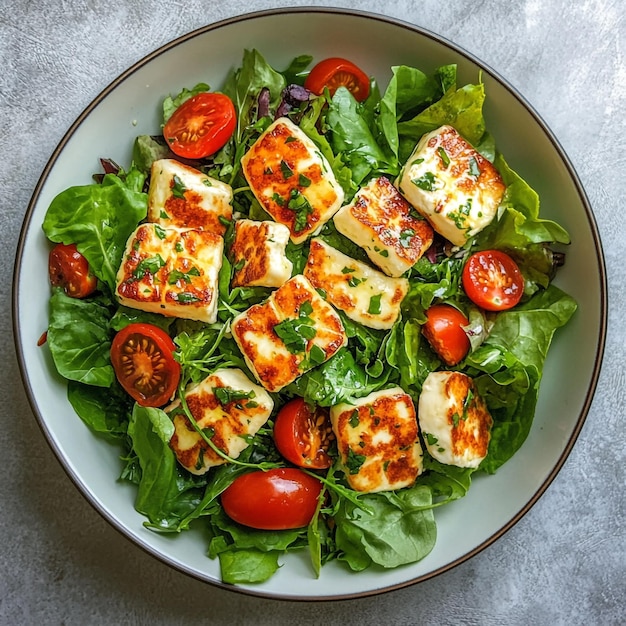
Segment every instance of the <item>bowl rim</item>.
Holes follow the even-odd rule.
[[[333,7],[302,6],[265,9],[237,15],[194,29],[167,42],[135,62],[113,80],[93,99],[65,132],[46,164],[34,188],[21,227],[15,257],[12,281],[12,329],[19,370],[29,404],[49,446],[65,472],[90,505],[117,531],[136,546],[168,566],[197,580],[237,593],[270,599],[293,601],[312,601],[345,600],[373,596],[411,586],[440,575],[469,560],[495,542],[521,520],[543,495],[562,468],[578,438],[588,415],[598,383],[605,349],[608,320],[608,291],[605,258],[597,224],[590,202],[573,165],[559,141],[539,114],[524,96],[497,72],[473,54],[445,37],[426,28],[397,18],[365,10]],[[87,491],[57,446],[35,399],[35,394],[26,366],[26,360],[21,342],[18,285],[26,237],[31,225],[33,214],[42,190],[62,151],[82,123],[101,102],[130,76],[154,59],[185,42],[215,30],[246,21],[282,15],[308,13],[338,15],[372,20],[411,31],[438,43],[475,64],[499,83],[522,105],[544,132],[567,170],[586,214],[594,245],[600,279],[599,324],[599,337],[592,373],[581,410],[570,437],[556,463],[537,490],[514,517],[479,545],[447,564],[423,575],[380,588],[342,595],[296,596],[279,595],[247,587],[233,586],[204,576],[171,559],[151,546],[135,539],[127,529]]]

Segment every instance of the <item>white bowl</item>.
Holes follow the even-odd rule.
[[[53,196],[71,185],[91,183],[91,174],[99,170],[99,157],[108,157],[127,165],[134,136],[159,132],[159,103],[164,96],[203,81],[218,89],[230,68],[239,65],[244,47],[258,49],[275,67],[285,67],[295,55],[307,53],[319,59],[329,56],[348,56],[386,86],[392,65],[408,64],[428,72],[445,63],[458,63],[459,83],[476,82],[481,71],[487,94],[485,117],[503,155],[540,195],[543,215],[561,222],[573,239],[555,283],[578,300],[579,308],[571,322],[558,332],[547,361],[535,419],[530,435],[518,454],[493,476],[476,477],[466,498],[437,510],[438,540],[432,553],[419,563],[388,571],[372,569],[354,575],[336,563],[325,566],[316,581],[305,555],[290,554],[277,574],[264,584],[236,588],[250,594],[291,599],[326,599],[369,595],[419,582],[457,565],[488,546],[515,524],[544,492],[565,461],[586,418],[599,374],[606,331],[606,279],[600,241],[592,212],[576,174],[558,142],[527,102],[500,77],[471,55],[441,37],[398,20],[352,11],[307,8],[269,11],[241,16],[202,28],[164,46],[130,68],[98,96],[69,129],[44,170],[25,217],[16,258],[13,294],[14,332],[22,376],[34,412],[46,438],[71,479],[90,502],[111,524],[140,546],[169,565],[199,579],[221,586],[218,561],[209,559],[201,532],[193,531],[173,537],[156,534],[143,527],[144,518],[133,509],[135,490],[116,481],[120,468],[117,449],[91,435],[66,400],[66,384],[55,374],[47,348],[37,348],[37,340],[47,326],[48,299],[47,244],[40,225]]]

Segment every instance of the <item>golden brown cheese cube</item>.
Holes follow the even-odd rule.
[[[273,408],[273,401],[265,390],[251,381],[239,368],[217,370],[199,383],[192,385],[185,390],[186,403],[193,418],[200,429],[211,434],[211,441],[217,448],[230,457],[236,459],[249,444],[247,438],[255,435],[268,420]],[[193,474],[204,474],[212,467],[223,464],[227,461],[215,452],[196,430],[180,405],[180,400],[176,400],[165,411],[172,416],[175,429],[169,443],[180,464]]]
[[[296,275],[277,290],[263,303],[255,305],[234,318],[231,324],[231,332],[245,359],[248,366],[256,378],[268,391],[276,392],[292,382],[303,373],[329,359],[347,343],[347,337],[340,319],[334,309],[322,299],[304,276]]]
[[[445,125],[422,137],[403,169],[397,182],[397,186],[406,199],[428,220],[436,231],[455,245],[461,246],[487,226],[493,220],[505,192],[504,182],[494,166],[469,144],[453,127]]]
[[[441,463],[466,468],[477,468],[488,453],[491,428],[493,421],[484,401],[479,395],[472,378],[461,372],[446,371],[430,372],[424,382],[418,404],[419,423],[429,453]]]
[[[409,289],[409,282],[404,278],[396,278],[390,277],[364,263],[355,260],[332,247],[319,238],[313,238],[311,242],[304,274],[315,288],[322,291],[326,300],[339,309],[345,312],[348,317],[368,327],[379,329],[390,329],[400,316],[400,306]]]
[[[226,228],[225,221],[232,220],[232,204],[233,194],[230,186],[195,169],[172,159],[161,159],[152,163],[148,198],[148,221],[158,223],[164,227],[172,227],[204,229],[220,235],[224,234]]]
[[[423,470],[422,453],[414,404],[410,396],[398,386],[390,389],[374,392],[363,398],[333,406],[330,411],[331,422],[336,439],[341,462],[348,482],[352,489],[362,492],[373,492],[395,490],[412,485]]]
[[[253,193],[263,208],[276,221],[289,227],[293,243],[301,243],[325,224],[341,206],[344,198],[343,189],[336,180],[330,165],[314,143],[302,130],[287,118],[279,118],[266,129],[241,160],[243,172]]]
[[[279,287],[287,281],[291,275],[292,269],[292,264],[286,256],[285,250],[289,240],[290,233],[286,226],[270,221],[255,221],[247,219],[240,219],[235,222],[235,231],[234,240],[230,250],[231,260],[235,269],[232,281],[232,287],[249,286]]]
[[[129,307],[149,312],[212,323],[216,321],[218,297],[218,277],[222,262],[223,238],[211,232],[191,229],[164,228],[157,224],[147,223],[138,227],[128,239],[122,263],[118,271],[116,294],[120,303]]]
[[[398,277],[412,267],[432,244],[434,233],[429,223],[416,212],[387,178],[381,177],[372,180],[358,191],[352,201],[340,209],[333,218],[337,230],[364,249],[371,261],[389,276]]]

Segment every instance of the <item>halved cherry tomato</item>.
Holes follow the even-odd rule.
[[[266,471],[255,471],[239,476],[221,495],[222,505],[227,515],[236,522],[256,529],[273,530],[293,529],[307,526],[315,513],[322,484],[319,480],[296,468],[277,468]]]
[[[78,250],[75,244],[66,245],[59,242],[49,253],[49,275],[52,286],[61,286],[67,295],[76,298],[84,298],[95,292],[97,285],[97,279],[91,272],[88,262]]]
[[[524,291],[524,278],[514,260],[504,252],[497,250],[486,250],[477,252],[470,256],[465,265],[462,274],[462,283],[467,296],[478,306],[489,311],[499,311],[513,308],[520,300]]]
[[[332,96],[340,86],[346,87],[358,101],[362,102],[368,97],[370,89],[370,81],[368,76],[355,64],[343,58],[333,57],[324,60],[315,65],[305,80],[304,87],[317,95],[321,95],[326,87]]]
[[[438,304],[430,307],[426,312],[427,321],[422,328],[422,332],[434,350],[449,367],[455,365],[464,359],[470,348],[469,338],[463,327],[469,326],[469,321],[465,315],[453,306],[444,304]]]
[[[328,448],[331,441],[334,437],[330,423],[329,412],[320,406],[313,410],[306,404],[303,398],[295,398],[283,406],[278,413],[274,426],[274,439],[278,450],[284,458],[296,465],[311,469],[324,469],[330,467],[332,460],[328,454]]]
[[[199,159],[212,155],[225,145],[233,134],[236,124],[236,112],[233,103],[229,97],[221,93],[209,92],[202,92],[188,99],[176,109],[164,126],[163,135],[171,150],[177,155],[184,158]]]
[[[111,360],[118,380],[127,393],[140,405],[146,407],[158,407],[166,404],[176,390],[180,377],[180,365],[173,356],[176,347],[169,335],[159,327],[146,323],[133,323],[125,327],[116,334],[111,345]]]

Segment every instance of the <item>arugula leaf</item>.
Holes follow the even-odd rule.
[[[147,213],[147,194],[131,190],[115,175],[109,174],[104,177],[102,184],[71,187],[57,195],[50,204],[43,222],[44,233],[52,241],[66,244],[75,243],[79,252],[84,255],[95,275],[106,283],[113,294],[116,286],[116,275],[121,262],[127,239],[136,227],[139,221],[145,218]]]

